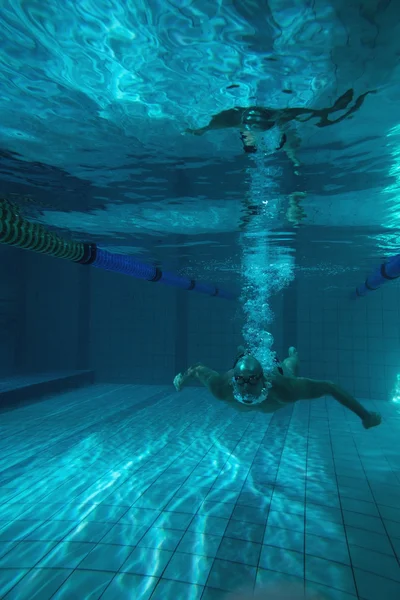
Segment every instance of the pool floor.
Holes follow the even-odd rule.
[[[382,412],[383,424],[366,432],[357,418],[333,400],[304,401],[269,416],[254,411],[242,414],[210,397],[204,389],[189,388],[178,394],[169,386],[108,385],[68,392],[0,415],[0,598],[12,599],[193,600],[214,600],[233,597],[232,593],[242,589],[271,591],[278,585],[295,584],[310,597],[313,592],[333,600],[399,600],[400,592],[400,411],[394,403],[364,402],[368,408]]]

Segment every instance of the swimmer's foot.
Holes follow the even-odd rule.
[[[175,388],[178,392],[180,392],[182,388],[184,379],[182,373],[178,373],[180,374],[176,375],[173,381]]]
[[[381,424],[382,419],[380,414],[375,412],[369,412],[367,416],[362,420],[363,428],[368,429],[377,426]]]
[[[289,377],[297,377],[299,372],[299,356],[296,347],[289,347],[288,352],[288,356],[283,362],[284,370],[284,374]]]

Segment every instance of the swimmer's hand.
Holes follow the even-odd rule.
[[[288,209],[287,208],[286,216],[287,220],[295,227],[299,226],[302,220],[304,220],[307,216],[304,210],[300,205],[296,206],[290,205]]]
[[[301,192],[293,192],[289,197],[289,201],[288,208],[286,213],[286,217],[290,223],[296,227],[298,227],[303,219],[307,217],[307,216],[301,204],[301,199],[305,197],[307,193]]]
[[[181,391],[183,383],[183,377],[182,373],[178,373],[180,374],[176,375],[173,381],[174,387],[175,385],[175,389],[179,392]]]
[[[381,424],[382,419],[380,414],[375,412],[369,412],[367,416],[363,419],[362,423],[364,428],[367,429],[377,426]]]

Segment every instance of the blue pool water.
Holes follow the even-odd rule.
[[[242,588],[267,590],[280,583],[295,583],[328,597],[357,598],[379,597],[396,598],[398,565],[393,552],[399,552],[398,494],[388,482],[400,466],[396,443],[399,419],[391,405],[382,410],[388,425],[374,436],[374,445],[368,443],[355,418],[331,400],[311,405],[303,403],[272,416],[240,415],[209,397],[203,390],[191,390],[178,397],[166,386],[98,385],[3,414],[1,426],[1,469],[2,501],[0,539],[0,594],[7,598],[179,598],[227,598],[226,593]],[[367,403],[374,409],[383,403]]]
[[[155,0],[145,1],[99,0],[3,0],[0,9],[0,381],[0,599],[165,600],[287,600],[398,600],[400,596],[400,330],[399,282],[396,277],[358,299],[354,291],[382,279],[383,265],[399,252],[399,98],[400,9],[391,1],[297,0]],[[233,362],[241,344],[258,359],[264,374],[260,405],[250,407],[215,397],[195,380],[178,394],[173,378],[199,362],[225,376],[231,391]],[[344,391],[337,401],[329,396],[273,406],[276,412],[261,412],[279,386],[267,388],[278,358],[283,362],[292,346],[298,349],[300,377],[337,384]],[[383,418],[373,429],[342,404],[344,393]]]

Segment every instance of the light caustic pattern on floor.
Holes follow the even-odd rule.
[[[324,598],[341,599],[392,600],[400,598],[400,497],[399,416],[393,403],[366,403],[368,408],[381,409],[384,419],[381,427],[365,432],[357,418],[332,401],[303,402],[272,416],[249,412],[244,415],[209,397],[203,389],[189,388],[178,396],[167,387],[98,385],[1,414],[0,441],[1,472],[0,539],[0,597],[7,600],[86,599],[214,600],[231,597],[232,592],[244,587],[252,590],[267,589],[279,582],[298,582],[308,593],[315,590]]]

